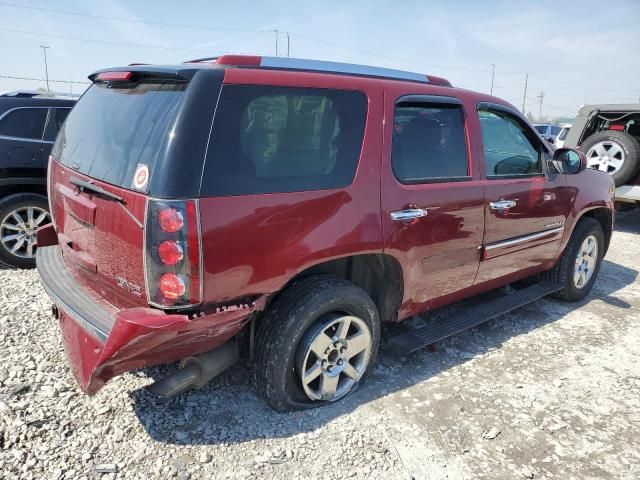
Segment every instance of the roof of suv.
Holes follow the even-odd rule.
[[[40,96],[29,97],[19,96],[4,96],[0,95],[0,113],[10,109],[22,107],[67,107],[71,108],[76,102],[76,100],[63,98]]]
[[[132,64],[127,67],[110,68],[94,72],[88,78],[93,81],[99,81],[102,73],[120,71],[149,72],[164,76],[170,76],[190,80],[198,69],[215,67],[220,68],[256,68],[274,70],[288,70],[356,76],[374,77],[431,84],[439,86],[452,86],[448,80],[440,77],[407,71],[355,64],[305,59],[261,56],[239,55],[224,55],[217,57],[211,57],[191,60],[179,65],[156,65]]]
[[[635,104],[600,104],[586,105],[580,108],[578,113],[581,115],[587,115],[596,110],[603,112],[619,112],[623,113],[628,112],[640,112],[640,102]]]

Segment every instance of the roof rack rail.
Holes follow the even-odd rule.
[[[211,57],[193,60],[186,63],[212,62],[218,65],[241,67],[257,67],[273,69],[312,71],[360,76],[378,77],[425,83],[441,86],[451,86],[450,82],[443,78],[407,71],[371,66],[318,60],[278,57],[243,55],[224,55],[217,57]]]
[[[81,94],[65,93],[61,92],[45,91],[23,90],[12,91],[0,92],[0,97],[23,98],[42,98],[75,99],[79,98]]]

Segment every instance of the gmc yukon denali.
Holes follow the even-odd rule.
[[[170,66],[139,65],[98,71],[89,77],[93,83],[67,118],[51,152],[48,188],[53,223],[38,231],[37,267],[44,287],[52,299],[73,373],[83,391],[93,395],[112,377],[136,368],[180,360],[180,369],[147,387],[153,393],[164,397],[204,384],[245,354],[252,365],[257,392],[276,410],[289,410],[334,402],[353,391],[372,368],[381,337],[381,323],[413,319],[386,341],[390,349],[406,354],[550,294],[568,302],[583,299],[593,286],[612,234],[614,186],[608,174],[586,168],[585,154],[569,149],[552,150],[513,106],[495,97],[455,88],[443,78],[389,69],[308,60],[229,55]],[[464,298],[474,307],[441,321],[430,321],[425,313]]]

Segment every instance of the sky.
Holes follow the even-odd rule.
[[[385,1],[256,1],[236,0],[229,2],[198,0],[180,2],[160,0],[43,1],[0,0],[0,91],[43,88],[46,82],[4,77],[45,78],[42,44],[46,47],[50,80],[87,82],[87,75],[96,69],[138,62],[167,64],[225,53],[275,55],[278,36],[278,54],[285,57],[288,31],[291,57],[349,62],[413,71],[445,77],[456,86],[489,93],[495,64],[493,94],[522,108],[525,78],[528,72],[526,111],[538,116],[540,109],[539,94],[544,91],[541,114],[548,117],[573,116],[584,103],[627,103],[640,101],[640,27],[640,0],[594,1],[567,0],[503,1],[417,1],[407,0]],[[87,87],[86,83],[50,82],[51,90],[80,93]]]

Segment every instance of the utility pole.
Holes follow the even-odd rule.
[[[47,58],[46,49],[50,48],[49,46],[39,45],[41,46],[39,47],[43,49],[44,59],[45,69],[45,73],[47,89],[48,93],[50,91],[49,82],[48,71]]]
[[[278,54],[278,44],[279,30],[275,29],[277,30],[273,30],[275,34],[275,55],[277,58]]]
[[[543,100],[545,95],[544,91],[541,91],[539,95],[536,97],[540,99],[539,106],[539,119],[541,122],[542,118],[542,108]]]
[[[290,33],[288,32],[286,33],[287,41],[287,57],[290,57]]]
[[[527,94],[528,78],[528,73],[527,71],[525,78],[524,91],[522,105],[522,111],[523,115],[526,115],[526,98]]]
[[[495,64],[491,64],[492,68],[491,86],[490,90],[490,94],[493,95],[494,82],[495,70]]]

